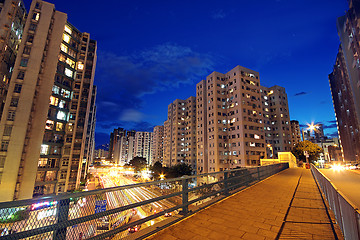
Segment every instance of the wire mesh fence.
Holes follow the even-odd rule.
[[[34,199],[0,203],[0,240],[31,239],[47,239],[51,240],[66,239],[120,239],[131,236],[134,232],[139,232],[153,225],[170,219],[175,215],[187,216],[205,205],[209,205],[218,200],[289,167],[287,163],[266,166],[250,168],[242,168],[225,171],[150,182],[134,184],[68,194],[62,194]]]

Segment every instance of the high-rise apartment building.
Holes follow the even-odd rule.
[[[67,14],[56,11],[53,4],[38,0],[32,2],[23,35],[11,80],[0,124],[0,136],[1,140],[0,155],[1,174],[0,195],[0,201],[7,201],[15,199],[24,199],[39,195],[70,191],[74,190],[79,186],[85,155],[87,130],[89,123],[96,58],[96,42],[90,39],[89,33],[83,33],[67,22]]]
[[[164,149],[163,166],[170,167],[180,163],[185,163],[191,166],[195,173],[196,171],[196,124],[196,97],[190,97],[185,100],[176,99],[173,103],[169,104],[168,109],[168,118],[164,125]]]
[[[349,9],[344,16],[337,18],[337,28],[341,43],[339,49],[333,71],[329,76],[330,85],[337,123],[340,142],[343,153],[344,160],[350,162],[359,162],[360,160],[360,102],[360,48],[359,44],[360,38],[359,22],[360,6],[360,1],[356,0],[349,0]]]
[[[301,132],[299,122],[296,120],[292,120],[290,121],[291,133],[291,146],[294,147],[297,143],[301,142]]]
[[[135,134],[134,154],[132,155],[135,157],[142,157],[146,159],[147,160],[147,164],[150,164],[152,156],[152,146],[153,136],[152,132],[145,132],[137,131]]]
[[[122,128],[116,128],[118,129],[114,129],[112,133],[110,134],[109,151],[109,160],[111,160],[114,162],[118,161],[114,159],[119,159],[119,150],[114,148],[121,146],[119,145],[117,145],[119,141],[121,141],[123,136],[127,135],[126,134],[126,130]]]
[[[198,83],[196,87],[197,121],[197,173],[203,173],[220,171],[232,168],[244,166],[256,166],[260,164],[260,159],[265,157],[265,134],[263,121],[262,100],[259,73],[255,71],[239,66],[224,74],[216,72],[211,73],[206,79]]]
[[[334,67],[333,71],[329,76],[330,85],[337,122],[340,141],[343,153],[344,160],[347,161],[359,162],[360,152],[360,135],[359,131],[360,123],[360,93],[359,89],[360,85],[360,48],[359,44],[360,38],[360,31],[358,27],[359,24],[360,4],[359,0],[349,0],[349,9],[344,16],[337,18],[337,28],[341,43]]]
[[[0,2],[0,116],[1,116],[5,103],[7,93],[16,58],[18,51],[19,45],[21,41],[26,18],[26,10],[22,0],[4,0]]]
[[[157,162],[163,163],[163,158],[164,140],[164,126],[155,126],[153,132],[152,152],[152,159],[150,164],[152,165]]]
[[[83,154],[81,175],[81,179],[85,179],[86,175],[87,175],[89,166],[93,161],[94,157],[95,145],[95,136],[96,114],[96,104],[95,106],[97,90],[95,84],[92,89],[90,106],[89,111],[88,121],[87,128],[85,143],[85,146],[83,150]]]
[[[359,131],[360,127],[356,111],[355,105],[356,101],[353,96],[350,84],[351,79],[348,73],[346,64],[341,45],[339,50],[334,67],[333,72],[329,76],[330,85],[337,124],[339,136],[341,147],[343,154],[343,159],[346,161],[359,161],[360,151],[360,135]]]
[[[287,152],[291,150],[291,132],[289,110],[288,106],[287,95],[284,88],[279,86],[274,86],[270,88],[265,87],[261,86],[262,103],[263,107],[262,109],[263,113],[265,135],[266,149],[266,154],[268,158],[277,158],[278,152]]]
[[[108,157],[116,164],[124,165],[137,156],[143,157],[147,159],[148,163],[150,163],[152,156],[151,146],[152,140],[152,132],[147,132],[133,131],[135,130],[128,131],[122,128],[118,128],[113,131],[110,135],[109,154],[113,155]]]

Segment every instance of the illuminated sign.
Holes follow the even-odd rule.
[[[38,208],[48,207],[55,206],[57,205],[57,201],[51,201],[53,202],[45,201],[47,202],[36,203],[31,205],[31,210],[40,209]]]

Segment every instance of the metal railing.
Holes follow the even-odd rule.
[[[360,239],[360,213],[359,209],[352,204],[335,186],[330,180],[313,165],[311,165],[311,170],[314,176],[327,200],[330,207],[334,213],[337,222],[340,227],[345,239],[348,240],[356,240]]]
[[[167,218],[171,214],[184,217],[231,194],[283,170],[289,167],[287,163],[277,164],[259,167],[234,169],[228,171],[218,172],[150,182],[115,187],[69,194],[62,194],[34,199],[5,202],[0,203],[0,240],[29,239],[119,239],[131,234],[126,231],[129,227],[138,226],[143,226],[141,230],[153,224],[168,221],[172,222],[176,217]],[[99,180],[106,182],[109,176],[104,174]],[[148,235],[160,230],[152,230]]]

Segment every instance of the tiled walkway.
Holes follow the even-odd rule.
[[[315,182],[312,177],[310,170],[300,169],[288,169],[280,173],[221,201],[147,238],[156,240],[199,239],[217,239],[221,240],[234,239],[249,239],[253,240],[260,239],[336,239],[327,214],[320,194]],[[338,239],[343,239],[338,226],[334,223],[334,228],[337,235]]]

